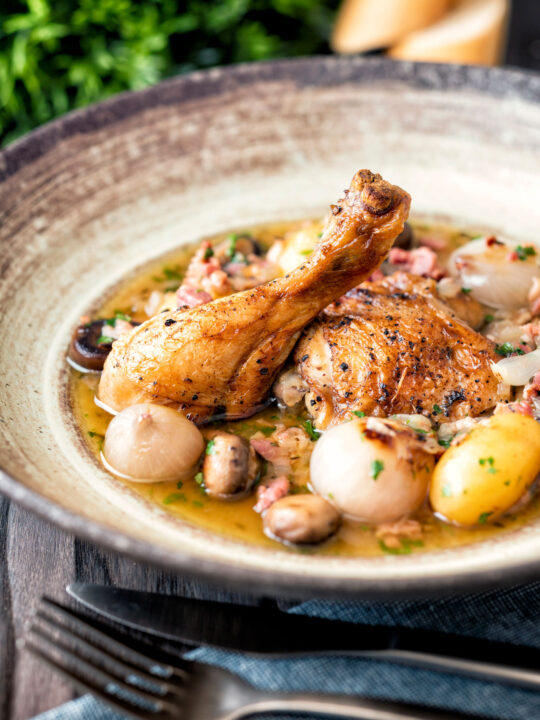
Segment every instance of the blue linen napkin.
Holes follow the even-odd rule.
[[[392,663],[353,658],[310,658],[279,660],[254,659],[241,654],[198,647],[186,656],[191,659],[220,666],[234,672],[259,688],[278,691],[308,691],[357,694],[365,697],[413,703],[454,711],[466,712],[498,720],[535,720],[540,717],[540,693],[477,680],[471,680],[453,675],[406,667]],[[482,638],[540,647],[540,581],[525,586],[455,597],[397,602],[353,602],[309,601],[293,607],[289,612],[375,625],[391,625],[438,630]],[[39,716],[39,720],[123,720],[121,716],[106,709],[90,697],[86,696]]]

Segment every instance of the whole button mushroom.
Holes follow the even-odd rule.
[[[260,463],[255,451],[245,439],[234,434],[221,431],[214,434],[207,446],[202,471],[205,490],[208,494],[223,499],[229,499],[240,495],[251,489],[259,473]]]
[[[142,403],[126,408],[112,419],[106,432],[102,454],[105,466],[112,472],[131,481],[146,482],[158,482],[188,479],[194,475],[204,447],[204,439],[198,428],[179,412],[172,408],[150,403]]]
[[[112,341],[104,342],[103,326],[104,320],[98,320],[77,327],[73,335],[70,346],[68,356],[71,361],[82,370],[101,371],[112,346]]]
[[[341,517],[339,513],[332,505],[319,495],[313,494],[303,494],[299,495],[289,495],[273,503],[264,516],[263,524],[266,533],[272,537],[293,544],[313,544],[318,543],[326,539],[334,533],[340,525]]]

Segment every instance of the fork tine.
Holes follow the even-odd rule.
[[[120,696],[132,696],[134,704],[147,707],[151,710],[155,708],[154,712],[162,708],[174,711],[175,707],[162,696],[154,694],[151,690],[144,689],[128,684],[122,679],[108,672],[101,669],[92,663],[82,658],[74,651],[42,628],[34,625],[30,629],[30,636],[43,642],[50,650],[49,654],[63,659],[65,665],[73,668],[73,672],[77,672],[80,675],[85,675],[103,690],[116,693]]]
[[[139,711],[131,704],[119,698],[115,698],[103,692],[100,688],[89,681],[84,679],[70,671],[31,641],[27,639],[24,645],[25,648],[44,663],[48,667],[70,682],[75,688],[78,693],[83,694],[89,693],[109,707],[135,720],[148,720],[149,716],[149,711]],[[154,717],[165,720],[166,716],[153,714],[149,717]]]
[[[85,686],[85,689],[110,701],[124,704],[134,712],[145,712],[147,716],[161,719],[178,717],[179,708],[164,698],[127,684],[121,680],[95,666],[83,659],[41,628],[32,625],[27,638],[26,645],[33,653],[49,660],[49,664],[54,665],[56,669],[61,670],[73,681]]]
[[[140,668],[154,677],[169,681],[175,676],[183,681],[188,675],[192,663],[175,658],[175,664],[156,661],[155,658],[133,649],[127,645],[111,637],[107,634],[96,628],[85,619],[81,617],[74,611],[47,597],[43,597],[40,601],[42,605],[67,622],[68,629],[79,637],[85,639],[98,647],[104,648],[108,654],[134,667]],[[40,615],[41,609],[38,609],[36,615]]]
[[[138,667],[134,667],[123,662],[104,650],[90,643],[85,639],[60,623],[55,618],[51,618],[41,610],[38,610],[35,616],[43,623],[43,629],[37,624],[32,625],[32,630],[35,634],[44,635],[44,629],[48,629],[46,635],[48,640],[53,641],[53,636],[50,632],[50,628],[54,629],[58,638],[54,638],[55,642],[60,642],[64,649],[74,651],[83,656],[80,658],[93,665],[105,670],[131,685],[142,688],[148,691],[164,696],[168,693],[178,693],[178,686],[148,673]],[[67,645],[65,640],[70,641],[71,645]]]

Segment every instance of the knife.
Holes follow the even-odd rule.
[[[194,646],[208,646],[260,657],[340,655],[393,662],[421,668],[452,673],[540,691],[540,649],[490,641],[453,634],[411,628],[372,626],[291,614],[275,609],[185,598],[82,583],[74,583],[67,586],[67,592],[86,607],[111,620],[160,637]]]

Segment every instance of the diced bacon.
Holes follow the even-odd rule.
[[[227,274],[222,270],[215,270],[207,277],[202,279],[201,282],[202,289],[213,297],[220,297],[231,293],[232,289]]]
[[[442,237],[430,235],[420,237],[420,245],[425,246],[432,250],[437,251],[444,250],[448,248],[448,240]]]
[[[260,514],[266,510],[275,502],[288,494],[290,487],[290,483],[285,474],[276,478],[266,481],[266,483],[257,487],[257,501],[253,509]]]
[[[540,395],[540,370],[526,386],[524,390],[523,396],[525,401],[532,400]]]
[[[529,417],[534,417],[533,407],[529,401],[517,401],[510,403],[497,403],[494,412],[494,414],[514,413],[523,415]]]
[[[533,346],[540,345],[540,321],[537,320],[521,326],[522,335],[522,339],[524,342],[532,344]]]
[[[281,467],[285,467],[290,466],[290,460],[287,451],[275,442],[273,442],[266,438],[261,438],[254,436],[249,440],[252,446],[258,454],[262,456],[265,460]]]
[[[388,548],[395,549],[399,549],[402,545],[401,538],[416,541],[421,540],[423,536],[422,527],[418,521],[409,519],[402,519],[393,523],[386,523],[378,526],[375,533],[377,538],[383,541]]]
[[[409,251],[398,248],[391,248],[389,255],[389,260],[391,264],[400,266],[400,270],[414,274],[439,280],[447,274],[445,270],[437,264],[437,257],[434,251],[427,247],[420,247]]]
[[[379,269],[376,270],[368,277],[368,281],[374,282],[385,279],[384,278],[384,273]]]
[[[134,328],[133,324],[123,319],[117,318],[114,323],[114,325],[104,324],[103,329],[103,335],[114,339],[118,339],[124,335],[129,332]]]
[[[184,282],[177,291],[176,296],[177,304],[179,307],[183,306],[194,307],[212,301],[212,296],[208,293],[202,290],[199,290]]]

